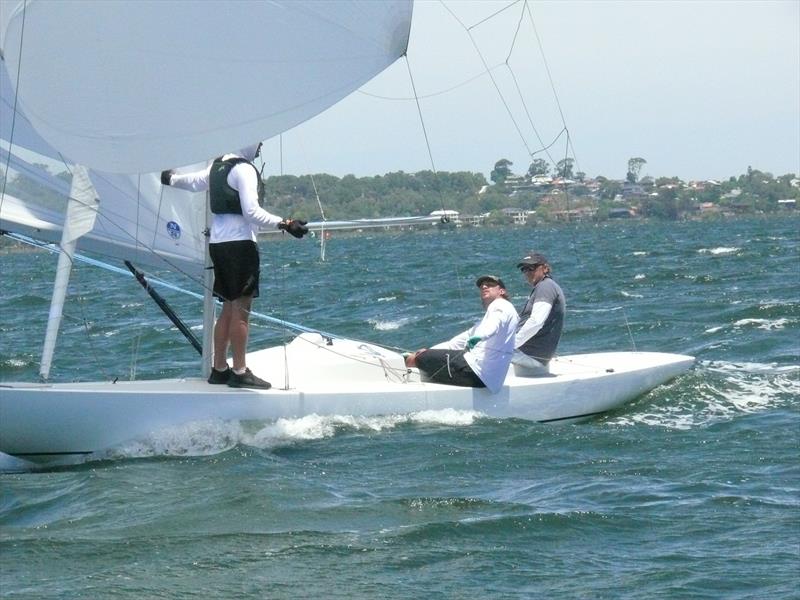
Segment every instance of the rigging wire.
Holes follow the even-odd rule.
[[[566,129],[566,121],[556,89],[549,66],[536,25],[529,6],[528,0],[525,0],[524,5],[524,9],[527,13],[537,41],[542,59],[554,97],[561,118],[562,123]]]
[[[473,29],[494,18],[503,12],[509,9],[516,4],[525,0],[514,0],[514,1],[503,7],[479,21],[472,25],[467,29]]]
[[[2,190],[0,190],[0,212],[5,201],[7,185],[10,177],[10,163],[13,152],[16,123],[18,112],[19,84],[22,70],[22,62],[27,5],[28,1],[24,0],[22,11],[16,80],[14,92],[14,101],[12,107],[12,119],[8,142],[8,149],[6,153],[6,165],[3,179]],[[79,297],[79,306],[81,313],[81,319],[95,365],[98,370],[108,377],[103,364],[100,360],[90,330],[83,299]],[[85,206],[87,204],[67,194],[67,203],[71,200]],[[66,255],[74,267],[74,258],[68,254],[64,253],[60,246],[56,246],[59,252]],[[62,155],[59,155],[71,176],[72,173]],[[70,317],[62,312],[62,316]]]
[[[248,314],[264,321],[276,329],[288,329],[303,333],[313,333],[328,339],[341,339],[341,336],[322,330],[308,327],[252,310]],[[52,253],[58,253],[62,252],[61,248],[55,244],[46,243],[24,235],[5,231],[6,236],[21,243],[42,249]],[[78,253],[73,254],[73,260],[81,262],[128,277],[134,277],[129,271]],[[203,300],[203,295],[168,282],[155,276],[148,274],[147,278],[150,283],[198,299]],[[405,351],[405,348],[388,345],[372,341],[356,339],[349,337],[348,339],[358,342],[372,345],[395,351]],[[219,300],[215,300],[219,306]]]
[[[470,77],[465,80],[450,87],[434,92],[418,96],[418,99],[424,100],[433,98],[450,93],[468,84],[485,76],[487,72],[483,71]],[[416,99],[412,96],[388,96],[376,94],[359,89],[356,93],[376,99],[390,101],[410,101]],[[502,62],[490,68],[490,70],[495,70],[504,66]]]
[[[577,171],[580,172],[580,166],[549,63],[534,19],[529,0],[518,0],[513,2],[470,26],[465,25],[442,0],[439,1],[460,26],[464,28],[496,90],[507,113],[531,159],[539,153],[545,153],[555,168],[556,175],[562,180],[562,191],[564,195],[566,208],[565,212],[568,222],[571,214],[571,198],[565,176],[570,159],[574,161]],[[546,145],[535,125],[515,71],[510,62],[517,46],[525,16],[529,22],[536,42],[551,92],[561,120],[562,129],[550,143]],[[540,149],[532,151],[511,111],[510,107],[477,43],[471,31],[479,27],[521,2],[522,6],[511,45],[504,64],[510,75],[526,118],[540,145]],[[561,161],[556,161],[549,150],[563,136],[565,136],[564,157]],[[623,313],[633,349],[635,350],[635,345],[624,307],[622,307]],[[564,166],[559,169],[559,164]],[[575,243],[573,238],[573,248]]]
[[[326,237],[325,224],[327,220],[324,211],[318,190],[313,173],[310,176],[316,199],[320,212],[322,221],[322,225],[320,231],[320,260],[325,263],[326,257]]]
[[[466,32],[484,67],[485,73],[488,74],[493,85],[498,94],[507,114],[511,121],[529,155],[531,155],[531,150],[526,139],[519,126],[497,82],[490,69],[488,64],[472,34],[471,29],[464,24],[442,0],[439,1],[445,9]]]
[[[531,159],[536,154],[544,151],[554,166],[557,162],[553,159],[548,150],[566,129],[566,126],[562,117],[562,124],[565,126],[552,143],[546,146],[533,121],[515,72],[512,68],[510,62],[521,28],[524,17],[525,11],[523,10],[517,23],[517,27],[510,47],[504,63],[514,83],[518,95],[529,123],[542,148],[530,154]]]
[[[298,135],[298,140],[307,170],[309,171],[309,175],[315,195],[316,201],[320,211],[322,222],[320,230],[320,258],[321,262],[325,262],[326,258],[326,252],[325,225],[327,220],[313,173],[311,173],[308,167],[308,157],[301,136]]]
[[[517,0],[495,12],[491,15],[468,27],[440,0],[447,12],[464,28],[484,67],[484,72],[450,89],[427,96],[420,96],[417,91],[408,57],[404,54],[417,109],[425,140],[426,145],[434,176],[434,181],[438,184],[438,176],[426,125],[419,100],[451,91],[487,74],[492,82],[508,115],[521,139],[524,146],[531,157],[543,152],[547,154],[551,162],[556,162],[550,154],[549,150],[562,136],[566,135],[565,160],[569,158],[571,152],[574,158],[575,150],[566,122],[562,107],[556,91],[551,71],[544,55],[542,43],[532,15],[528,0]],[[528,107],[525,101],[515,73],[510,61],[520,31],[522,19],[526,13],[534,32],[544,63],[548,78],[562,122],[563,128],[551,143],[545,144],[534,124]],[[491,20],[521,2],[523,3],[523,8],[509,53],[504,64],[511,74],[518,94],[522,100],[522,104],[529,123],[541,145],[540,150],[532,150],[494,76],[493,71],[503,65],[489,66],[472,34],[472,30]],[[155,248],[156,236],[155,231],[151,248],[141,243],[138,233],[134,236],[125,231],[123,227],[114,222],[109,216],[121,216],[112,214],[107,216],[98,213],[98,217],[104,217],[103,222],[107,222],[133,239],[137,247],[158,257],[173,270],[184,275],[193,280],[195,278],[168,258],[160,254]],[[322,259],[324,262],[324,224],[326,220],[317,187],[312,174],[312,183],[317,201],[323,220],[323,232],[321,244]],[[137,216],[142,208],[140,200],[141,188],[141,174],[137,182],[136,202],[137,206]],[[2,194],[0,198],[0,206],[4,197],[8,176],[9,155],[6,162],[6,177],[4,178]],[[160,217],[162,200],[164,191],[162,187],[156,217],[157,222]],[[16,115],[17,94],[15,98],[12,125],[12,140]],[[437,185],[443,211],[446,211],[444,204],[444,196],[441,188]],[[23,5],[22,31],[24,31],[26,1]],[[22,54],[22,35],[21,33],[20,46],[20,58]],[[21,69],[17,70],[17,81],[18,83]],[[201,287],[205,287],[201,279],[198,283]],[[569,204],[569,197],[567,193],[567,201]],[[368,95],[372,95],[365,92],[360,92]],[[459,279],[459,292],[460,290],[460,276]],[[96,172],[92,174],[97,178]],[[125,195],[121,190],[117,190]],[[456,266],[457,261],[453,261]],[[258,312],[253,314],[258,316]]]
[[[431,148],[429,137],[414,79],[409,59],[407,53],[404,56],[410,83],[414,97],[416,107],[430,162],[433,175],[433,181],[438,193],[442,212],[441,223],[446,224],[449,220],[448,211],[445,206],[444,195],[440,183]],[[459,297],[463,301],[464,293],[460,273],[458,266],[459,260],[452,260],[451,262],[455,270]]]
[[[428,155],[435,179],[437,172],[428,134],[420,104],[409,59],[407,54],[404,54],[404,57],[410,82],[414,96],[415,103],[420,121]],[[440,196],[442,209],[445,210],[444,199],[440,192]]]
[[[5,196],[6,188],[9,177],[9,169],[16,123],[19,85],[21,71],[23,44],[26,18],[27,0],[24,0],[23,4],[21,22],[20,37],[18,57],[18,65],[16,79],[13,108],[12,109],[12,118],[9,139],[9,150],[6,159],[6,166],[3,181],[2,190],[0,190],[0,209],[1,211]]]

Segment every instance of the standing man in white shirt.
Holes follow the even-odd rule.
[[[210,204],[213,215],[210,233],[209,250],[214,269],[214,295],[224,303],[214,329],[214,354],[213,367],[208,380],[209,384],[226,384],[231,387],[269,389],[272,384],[255,376],[246,365],[246,350],[249,331],[249,317],[253,299],[259,295],[259,271],[260,263],[257,242],[257,233],[260,228],[277,227],[300,239],[308,232],[305,221],[283,219],[264,210],[264,188],[260,173],[252,161],[260,154],[261,142],[231,154],[227,154],[214,160],[209,168],[193,173],[177,174],[170,170],[161,173],[161,184],[192,191],[209,190]],[[229,346],[233,357],[233,368],[228,367],[227,356]]]
[[[493,393],[499,392],[505,380],[514,348],[514,338],[518,320],[517,313],[507,298],[506,286],[500,278],[492,275],[483,275],[477,279],[476,284],[480,291],[481,300],[486,311],[480,322],[448,341],[438,344],[430,349],[422,349],[406,357],[406,366],[419,368],[429,381],[466,387],[486,387]]]

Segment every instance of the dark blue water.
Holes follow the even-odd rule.
[[[606,417],[581,424],[553,426],[452,411],[365,418],[342,415],[263,424],[199,423],[117,449],[114,458],[42,472],[0,475],[0,596],[11,598],[553,598],[799,598],[800,576],[800,218],[705,223],[566,225],[560,227],[373,233],[332,238],[323,264],[313,241],[282,240],[262,243],[262,295],[254,308],[305,325],[402,348],[414,348],[444,339],[465,328],[481,311],[473,278],[486,271],[504,277],[518,305],[527,291],[513,264],[530,248],[546,253],[568,298],[568,319],[560,353],[639,349],[687,353],[699,358],[695,370]],[[198,359],[132,280],[79,265],[73,279],[52,376],[57,380],[194,375]],[[35,380],[56,258],[45,253],[0,255],[0,380]],[[171,292],[164,293],[194,328],[201,324],[199,303]],[[287,335],[256,321],[250,348],[278,342]]]

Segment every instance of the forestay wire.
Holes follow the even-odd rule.
[[[442,214],[441,221],[443,224],[449,222],[448,211],[445,206],[445,202],[438,175],[423,114],[413,75],[407,52],[404,57],[415,102],[424,138],[433,175],[433,180],[436,186],[439,195]],[[459,296],[463,301],[464,295],[459,269],[458,266],[459,262],[455,257],[451,262],[455,270]]]

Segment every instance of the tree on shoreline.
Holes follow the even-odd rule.
[[[573,177],[573,173],[572,171],[574,163],[574,159],[570,158],[565,158],[557,162],[556,169],[557,175],[562,178],[569,179]]]
[[[527,173],[529,177],[534,177],[538,175],[547,175],[549,171],[549,165],[545,160],[541,159],[534,159],[530,165]]]
[[[631,183],[636,183],[639,177],[643,165],[647,163],[646,159],[639,157],[634,158],[630,158],[628,161],[628,165],[626,177],[626,180]]]
[[[514,165],[512,161],[502,158],[495,163],[494,168],[490,175],[490,179],[497,184],[502,184],[512,173],[509,166]]]

